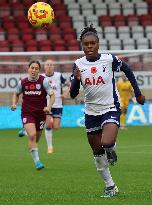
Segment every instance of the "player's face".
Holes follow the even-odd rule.
[[[83,50],[87,58],[93,58],[97,56],[98,55],[99,43],[99,42],[96,36],[92,35],[86,35],[88,36],[84,36],[82,39],[82,44]]]
[[[37,79],[38,75],[39,75],[40,69],[39,65],[36,63],[32,63],[28,69],[29,78],[32,79]]]
[[[47,60],[44,65],[45,74],[48,76],[49,76],[53,75],[54,71],[54,62],[51,60]]]

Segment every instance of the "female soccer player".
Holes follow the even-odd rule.
[[[134,99],[134,95],[133,90],[131,84],[127,78],[126,75],[123,74],[119,80],[118,79],[117,86],[120,97],[121,112],[120,119],[120,128],[122,129],[126,129],[126,116],[127,112],[130,99],[130,98]]]
[[[136,81],[135,77],[133,73],[127,64],[119,59],[115,56],[111,54],[101,54],[98,52],[99,48],[99,38],[96,29],[91,25],[85,28],[84,29],[81,34],[80,39],[85,56],[76,60],[74,64],[73,70],[73,74],[71,78],[71,83],[70,94],[73,99],[79,94],[80,82],[82,85],[84,90],[85,96],[85,123],[88,140],[93,152],[94,157],[97,170],[105,183],[104,197],[112,197],[118,193],[118,189],[112,178],[107,162],[112,165],[116,164],[117,156],[115,150],[115,144],[119,126],[120,126],[120,105],[118,97],[118,93],[115,82],[114,73],[115,72],[123,71],[131,83],[134,90],[137,102],[143,105],[145,101],[145,97],[141,93]]]
[[[13,96],[11,109],[14,110],[16,109],[19,98],[19,96],[22,92],[23,97],[22,100],[22,107],[21,112],[22,122],[28,136],[28,146],[35,164],[37,170],[44,168],[44,167],[43,163],[39,160],[38,145],[37,144],[41,136],[46,117],[46,112],[50,112],[55,99],[53,90],[48,80],[44,76],[40,75],[39,74],[41,66],[39,62],[40,61],[33,61],[29,63],[28,72],[28,77],[25,78],[19,81],[16,91]],[[47,103],[46,96],[48,95],[50,96],[50,100],[48,106]]]
[[[50,154],[53,152],[52,135],[52,128],[53,130],[57,130],[60,128],[60,124],[62,115],[62,102],[65,97],[69,94],[70,86],[70,82],[64,78],[62,74],[59,72],[55,72],[54,69],[55,69],[53,60],[49,59],[45,61],[44,66],[45,74],[44,76],[48,79],[52,86],[53,90],[55,94],[55,101],[53,105],[50,113],[46,113],[46,122],[45,135],[48,148],[48,154]],[[66,86],[66,89],[63,93],[63,89],[62,86]]]
[[[44,62],[44,69],[45,73],[42,75],[48,79],[52,87],[55,94],[55,101],[53,105],[50,113],[46,113],[46,119],[45,136],[47,144],[47,153],[49,154],[53,153],[53,144],[52,142],[53,130],[58,130],[60,127],[61,120],[62,114],[62,107],[63,99],[67,97],[69,93],[70,87],[70,82],[64,78],[62,74],[59,72],[55,72],[54,61],[50,59],[49,59]],[[23,129],[19,131],[19,137],[23,137],[23,136],[27,135],[26,131]],[[63,93],[63,86],[66,86],[66,88]],[[49,97],[48,95],[47,99]]]

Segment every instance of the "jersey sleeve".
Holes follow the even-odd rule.
[[[18,94],[22,93],[22,86],[21,81],[20,79],[16,88],[16,93]]]
[[[43,81],[43,86],[48,95],[52,95],[53,93],[53,89],[51,85],[51,83],[50,83],[48,78],[45,78]]]
[[[63,76],[62,73],[60,77],[61,83],[61,84],[65,84],[66,80],[67,81]]]
[[[113,60],[112,65],[112,70],[118,72],[119,72],[122,65],[122,61],[116,56],[112,55]]]

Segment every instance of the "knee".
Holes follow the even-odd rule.
[[[31,142],[35,142],[36,140],[36,133],[31,133],[33,134],[29,135],[29,139]]]
[[[112,147],[115,143],[115,139],[102,139],[101,142],[102,146],[105,147]]]

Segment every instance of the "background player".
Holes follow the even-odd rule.
[[[37,171],[45,167],[39,159],[38,147],[37,143],[39,142],[45,121],[46,117],[46,112],[50,112],[55,99],[53,90],[48,80],[44,76],[40,75],[39,74],[41,66],[40,65],[39,61],[33,61],[29,63],[28,72],[28,77],[25,78],[19,81],[16,91],[13,96],[11,109],[14,110],[16,109],[19,98],[19,94],[23,93],[21,114],[22,120],[23,125],[27,133],[28,137],[28,146],[35,164]],[[50,99],[48,105],[47,103],[46,96],[49,95]]]
[[[45,61],[44,65],[45,75],[43,76],[47,77],[47,78],[51,84],[55,94],[55,101],[52,107],[51,112],[46,114],[46,122],[45,135],[48,148],[48,153],[52,153],[53,152],[52,137],[52,128],[53,130],[57,130],[60,128],[60,124],[62,115],[62,109],[63,99],[67,97],[69,94],[70,86],[70,82],[64,78],[62,74],[59,72],[55,72],[54,69],[55,69],[54,65],[54,61],[50,59],[49,59]],[[63,86],[66,86],[66,88],[64,92],[63,91]]]
[[[82,32],[80,38],[85,56],[76,60],[74,64],[73,73],[71,84],[70,94],[73,99],[78,95],[81,83],[83,87],[85,95],[85,123],[88,140],[93,152],[94,157],[97,170],[100,175],[105,183],[104,197],[112,197],[118,193],[118,189],[113,180],[109,170],[107,160],[111,165],[115,164],[117,160],[117,156],[115,150],[115,144],[119,126],[120,124],[120,104],[118,98],[118,92],[116,86],[114,75],[114,71],[118,72],[123,71],[131,83],[135,93],[136,98],[138,103],[144,104],[145,99],[140,90],[137,84],[135,77],[133,73],[127,64],[116,57],[110,54],[98,54],[99,46],[99,38],[96,29],[91,26],[85,28]]]
[[[117,83],[117,87],[119,92],[120,98],[121,111],[120,122],[121,128],[124,129],[126,125],[126,115],[130,99],[131,98],[135,97],[134,96],[133,88],[132,88],[131,84],[125,75],[123,74],[120,79],[119,79]]]

